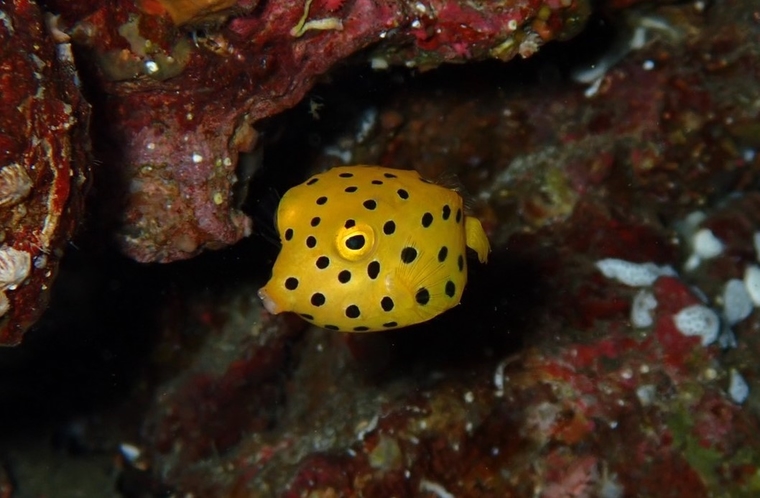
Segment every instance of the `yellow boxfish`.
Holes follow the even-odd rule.
[[[258,293],[269,313],[294,312],[313,324],[327,329],[351,332],[364,332],[386,330],[424,322],[458,304],[467,280],[466,247],[474,249],[480,261],[485,263],[491,247],[479,221],[463,213],[463,199],[457,192],[425,180],[415,171],[396,170],[377,166],[352,166],[334,168],[288,190],[279,203],[275,221],[283,245],[273,268],[271,279]]]

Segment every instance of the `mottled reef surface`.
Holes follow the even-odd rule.
[[[606,2],[576,38],[551,42],[527,59],[438,66],[442,61],[471,57],[424,45],[395,49],[359,44],[360,56],[299,87],[282,112],[261,112],[259,122],[204,121],[201,106],[188,111],[203,124],[175,123],[202,135],[237,136],[233,168],[205,178],[223,192],[224,219],[202,234],[181,224],[161,226],[136,214],[156,215],[156,199],[130,189],[115,244],[134,259],[159,261],[176,249],[186,255],[240,238],[238,220],[252,218],[254,235],[228,248],[169,264],[140,264],[117,254],[94,213],[65,254],[48,311],[19,348],[0,351],[0,390],[4,404],[0,434],[0,496],[389,497],[660,497],[757,496],[760,492],[760,54],[760,11],[753,0],[628,5],[636,2]],[[488,266],[473,265],[461,306],[424,325],[381,334],[344,335],[309,327],[294,316],[268,316],[255,297],[277,253],[267,223],[280,192],[326,166],[362,163],[414,169],[443,183],[457,176],[491,239],[493,250]],[[95,123],[107,112],[148,112],[151,99],[114,83],[107,107],[93,107]],[[156,146],[169,147],[178,137],[168,134],[129,153],[121,166],[132,172]],[[226,41],[195,29],[184,43],[216,50]],[[120,125],[104,124],[93,136],[94,154],[106,160],[111,142],[97,142]],[[109,183],[94,172],[95,205],[110,210]],[[527,19],[556,19],[536,2],[525,2]],[[95,2],[82,2],[69,17],[96,19]],[[203,208],[214,195],[205,190],[182,208]],[[345,2],[314,2],[328,19]],[[189,176],[164,183],[180,190],[198,180]],[[236,192],[231,183],[251,179],[249,192]],[[114,40],[86,45],[94,54]],[[229,94],[217,97],[218,108],[227,109]],[[247,36],[261,27],[234,25]],[[145,238],[183,231],[188,237]],[[418,68],[392,68],[406,59]],[[179,207],[175,220],[191,220]],[[135,127],[157,139],[154,128]],[[208,151],[197,164],[219,155]]]

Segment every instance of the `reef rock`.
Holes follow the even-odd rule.
[[[50,285],[55,276],[59,260],[81,213],[90,167],[88,127],[90,107],[82,98],[68,37],[56,28],[56,17],[44,18],[41,10],[33,3],[26,0],[3,2],[0,15],[0,345],[14,345],[19,343],[25,330],[34,323],[46,305]]]

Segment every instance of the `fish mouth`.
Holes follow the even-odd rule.
[[[266,287],[263,287],[258,290],[258,296],[262,302],[265,309],[271,314],[275,315],[280,313],[281,309],[277,305],[274,300],[270,297],[266,290]]]

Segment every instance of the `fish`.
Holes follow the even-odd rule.
[[[326,329],[347,332],[372,332],[395,329],[425,322],[458,305],[467,281],[467,247],[473,249],[481,263],[487,263],[490,245],[479,219],[465,214],[463,199],[458,192],[425,179],[415,171],[367,165],[337,167],[313,176],[303,183],[288,190],[279,202],[276,213],[276,225],[282,246],[273,266],[271,279],[257,292],[265,308],[271,314],[293,312],[312,324]]]

